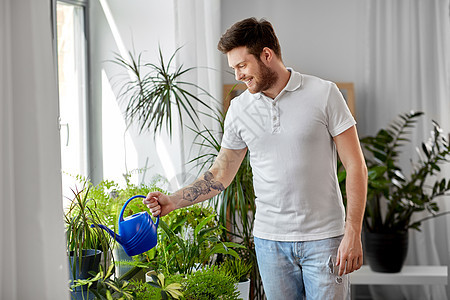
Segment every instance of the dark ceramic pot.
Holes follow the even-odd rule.
[[[401,271],[407,254],[408,246],[408,232],[400,233],[372,233],[365,230],[363,236],[364,250],[364,254],[368,261],[371,269],[376,272],[391,273],[397,273]]]
[[[75,269],[75,279],[87,279],[93,277],[89,272],[98,273],[102,253],[103,252],[99,250],[90,249],[86,250],[82,250],[81,266],[79,263],[79,258],[75,258],[72,250],[69,254],[69,263],[70,279],[70,283],[73,284],[73,269]],[[88,292],[86,285],[82,287],[78,287],[73,289],[71,293],[71,299],[81,300],[94,299],[94,294]],[[95,283],[94,285],[90,288],[95,288]]]

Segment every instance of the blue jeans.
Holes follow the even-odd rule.
[[[268,300],[286,300],[305,299],[310,300],[314,299],[321,300],[329,299],[338,300],[350,299],[350,289],[348,275],[339,277],[333,265],[342,236],[332,238],[313,241],[295,242],[280,242],[267,240],[254,237],[258,265],[262,280],[266,296]]]

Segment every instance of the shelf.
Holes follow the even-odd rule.
[[[350,274],[350,283],[353,285],[441,285],[447,285],[448,281],[448,273],[447,266],[404,266],[401,272],[397,273],[385,273],[373,272],[368,265],[364,265],[358,270]]]

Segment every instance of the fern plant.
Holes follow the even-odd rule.
[[[439,208],[435,200],[440,197],[450,193],[450,179],[436,179],[435,175],[440,172],[440,165],[450,162],[450,147],[448,139],[442,132],[442,130],[437,123],[433,121],[433,128],[429,140],[420,144],[416,149],[419,157],[417,161],[412,163],[412,172],[406,176],[398,161],[402,155],[401,147],[410,142],[408,135],[424,112],[401,113],[386,129],[382,129],[374,136],[362,138],[361,143],[366,152],[366,160],[369,171],[368,192],[367,204],[364,221],[365,227],[369,232],[388,233],[397,233],[406,232],[409,228],[420,230],[421,221],[447,213],[439,213]],[[429,216],[416,221],[412,221],[413,214],[425,210],[429,212]]]
[[[187,276],[183,293],[186,300],[196,300],[200,299],[205,300],[214,300],[218,299],[235,300],[239,299],[239,295],[235,287],[235,279],[221,271],[217,265],[205,268]]]

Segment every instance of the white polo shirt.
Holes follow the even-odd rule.
[[[287,69],[292,73],[286,86],[274,100],[261,93],[252,94],[247,91],[232,100],[226,116],[224,134],[221,146],[230,149],[241,149],[248,147],[253,174],[253,179],[256,198],[256,213],[253,233],[255,237],[279,241],[302,241],[315,240],[337,236],[344,233],[345,213],[336,173],[337,155],[333,138],[356,124],[346,104],[345,100],[334,83]]]

